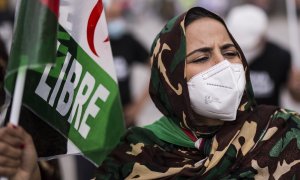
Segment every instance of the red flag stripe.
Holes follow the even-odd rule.
[[[46,6],[58,17],[59,9],[59,0],[40,0],[40,2]]]
[[[193,133],[189,130],[182,128],[181,128],[184,133],[194,142],[198,140],[197,139]]]

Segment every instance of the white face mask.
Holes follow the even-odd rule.
[[[114,39],[118,39],[124,35],[126,31],[126,22],[121,18],[117,18],[108,23],[108,30],[110,38]]]
[[[188,82],[189,98],[190,96],[191,106],[196,113],[205,117],[227,121],[234,121],[236,117],[237,110],[241,100],[245,87],[246,82],[244,69],[242,64],[233,64],[226,60],[224,60],[205,71],[198,74],[192,77]]]

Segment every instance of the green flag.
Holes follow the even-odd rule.
[[[56,38],[57,34],[58,22],[58,13],[59,1],[57,0],[50,1],[40,0],[21,0],[18,12],[18,16],[16,22],[10,56],[5,81],[5,86],[9,93],[12,93],[14,88],[15,83],[16,73],[20,67],[24,66],[29,67],[33,67],[42,66],[48,63],[52,63],[55,61],[56,49]]]
[[[60,151],[55,150],[56,155],[75,153],[81,153],[96,164],[100,164],[104,158],[118,142],[124,131],[123,117],[118,88],[108,35],[105,17],[101,0],[82,1],[78,0],[56,0],[22,0],[18,16],[6,81],[6,89],[11,93],[14,86],[14,80],[17,69],[21,66],[29,67],[27,74],[23,99],[23,104],[38,116],[60,132],[68,141],[63,147],[59,147]],[[59,17],[57,21],[57,9],[55,5],[59,5]],[[54,65],[44,65],[54,60]],[[54,143],[52,148],[57,148]]]

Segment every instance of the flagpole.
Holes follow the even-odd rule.
[[[286,0],[287,13],[288,27],[289,33],[289,37],[291,52],[293,60],[293,65],[295,65],[297,69],[300,69],[300,50],[299,52],[300,47],[300,43],[298,27],[297,14],[296,9],[296,5],[295,0]]]
[[[10,123],[15,124],[13,125],[18,125],[19,121],[19,118],[22,101],[23,94],[24,90],[24,86],[26,77],[26,66],[23,66],[19,68],[17,77],[16,82],[13,99],[11,111],[10,116]]]
[[[23,66],[19,68],[16,81],[14,93],[12,105],[10,116],[10,123],[15,124],[13,125],[18,125],[19,121],[19,118],[22,101],[26,76],[26,70],[27,70],[26,66]],[[0,177],[0,180],[8,180],[8,178],[6,177]]]
[[[15,124],[13,125],[18,125],[19,121],[19,117],[22,100],[24,88],[24,86],[26,75],[26,68],[25,66],[21,66],[18,71],[17,76],[14,93],[11,111],[10,116],[10,120],[9,118],[10,123]],[[15,10],[15,19],[17,19],[19,13],[19,9],[21,4],[21,1],[17,1]],[[14,29],[16,26],[17,20],[16,22],[15,20]],[[2,180],[1,178],[0,180]]]
[[[26,68],[27,67],[23,66],[19,68],[17,76],[16,82],[13,99],[11,111],[10,116],[10,123],[15,124],[13,125],[18,125],[21,106],[24,89],[24,87],[26,76]],[[6,177],[0,177],[0,180],[8,180],[8,178]]]
[[[18,125],[19,121],[19,117],[22,100],[23,95],[24,87],[26,76],[26,69],[28,69],[24,66],[23,66],[19,68],[18,72],[15,86],[14,95],[10,117],[10,123],[15,124],[13,125]],[[16,14],[14,15],[17,15],[19,10],[20,5],[20,1],[17,1],[16,10]],[[0,177],[0,180],[8,180],[8,177]],[[16,21],[15,22],[16,24]],[[15,28],[15,25],[14,26]]]

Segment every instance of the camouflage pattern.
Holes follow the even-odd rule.
[[[150,94],[157,108],[167,117],[172,120],[180,127],[200,138],[205,138],[206,145],[199,149],[179,146],[162,140],[149,129],[137,127],[129,129],[117,146],[97,170],[96,179],[300,179],[300,114],[276,107],[255,104],[246,61],[240,48],[231,35],[233,41],[241,54],[247,81],[246,89],[239,107],[236,121],[226,122],[220,127],[215,128],[207,127],[199,127],[195,125],[197,120],[195,114],[191,109],[185,73],[185,58],[186,50],[184,21],[186,13],[170,20],[156,38],[153,44],[151,61],[152,67],[150,86]],[[200,11],[217,20],[225,25],[222,19],[208,11],[198,7],[188,11]]]

